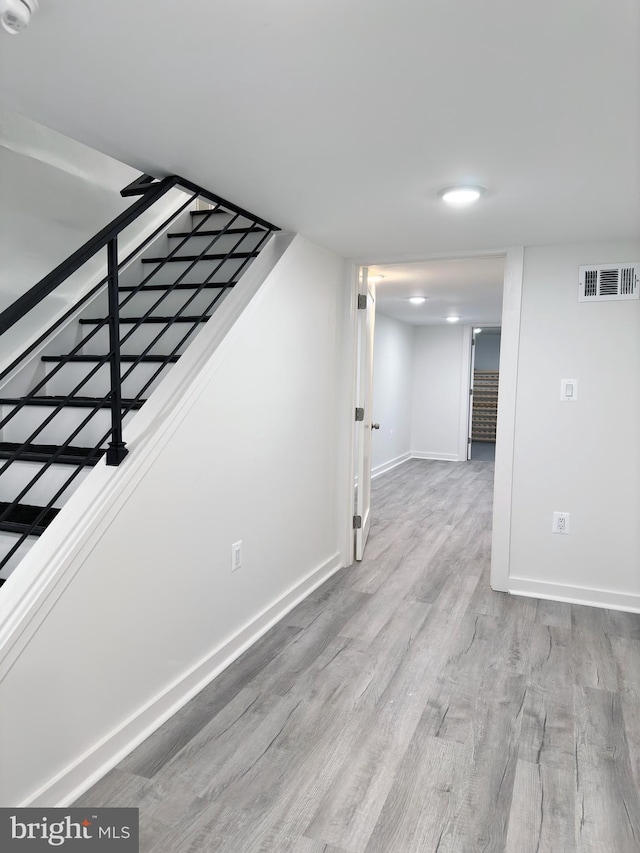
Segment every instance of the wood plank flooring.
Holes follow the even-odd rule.
[[[330,579],[85,795],[76,805],[140,807],[141,853],[486,853],[640,853],[640,616],[493,593],[488,584],[493,464],[483,461],[458,464],[415,459],[373,482],[373,522],[365,559]]]

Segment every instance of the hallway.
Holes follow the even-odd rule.
[[[373,481],[373,522],[365,560],[333,576],[74,805],[140,807],[141,853],[406,853],[564,853],[633,853],[640,848],[640,616],[492,593],[488,583],[493,465],[488,462],[453,463],[413,460]]]

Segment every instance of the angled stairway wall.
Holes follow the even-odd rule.
[[[126,431],[130,457],[118,468],[97,467],[67,503],[67,521],[53,528],[31,549],[0,606],[0,805],[67,804],[129,751],[298,600],[340,566],[338,506],[342,489],[339,459],[343,444],[345,384],[351,381],[343,373],[350,297],[343,260],[303,239],[281,235],[264,252]],[[231,543],[243,541],[243,568],[231,573]]]

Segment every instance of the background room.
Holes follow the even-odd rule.
[[[372,475],[376,476],[411,458],[435,459],[456,462],[493,457],[495,445],[495,415],[504,268],[504,257],[494,256],[375,266],[368,270],[376,285],[376,319],[374,355],[373,417],[381,426],[373,435]],[[470,403],[474,367],[472,357],[474,349],[477,374],[478,405],[474,408]],[[472,420],[475,430],[472,443]]]

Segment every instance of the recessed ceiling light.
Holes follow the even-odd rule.
[[[422,296],[414,296],[409,298],[410,303],[414,304],[415,305],[419,305],[425,302],[426,301],[426,297]]]
[[[457,316],[450,316],[446,318],[447,322],[454,323],[458,322],[460,318]]]
[[[459,186],[457,187],[448,187],[441,190],[438,194],[446,203],[455,206],[466,206],[478,200],[484,192],[484,188],[476,186]]]

